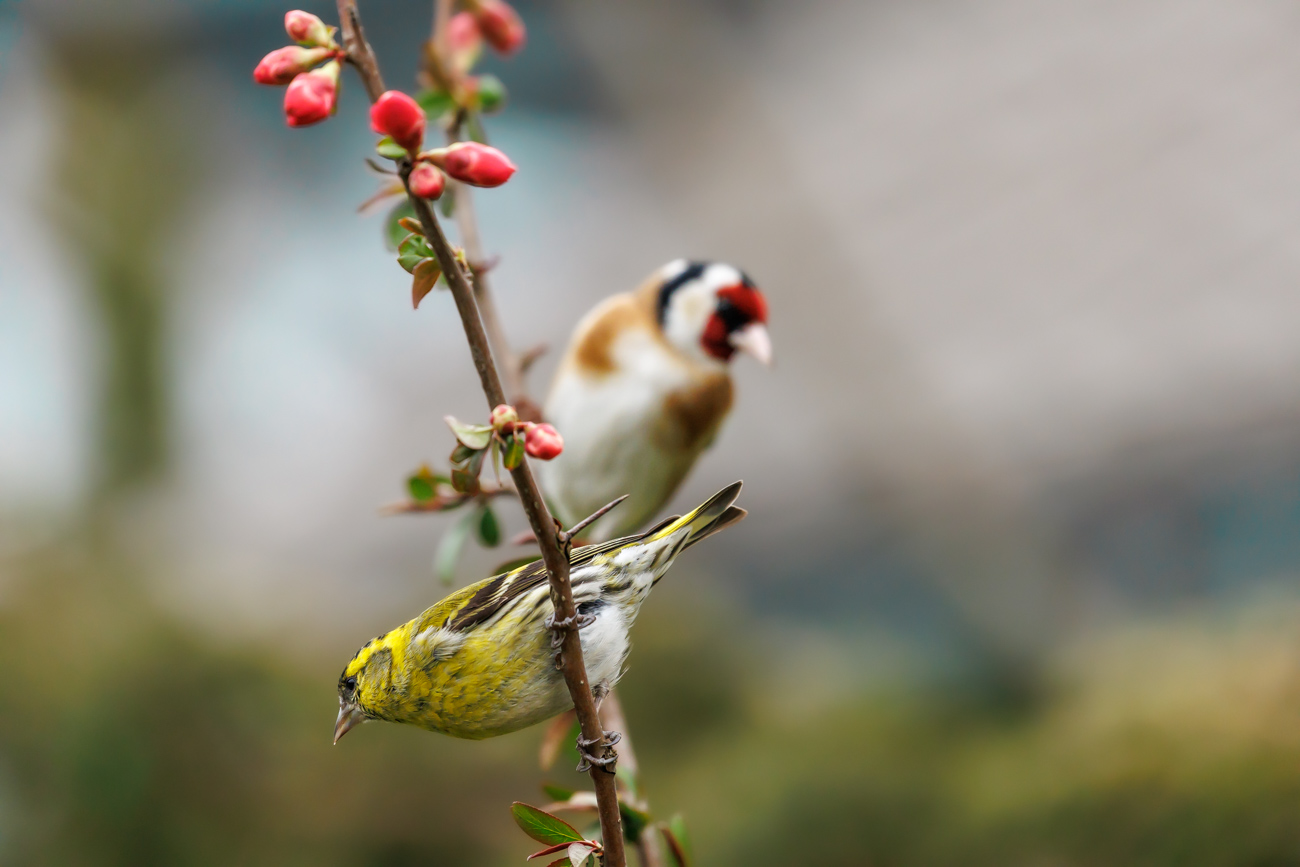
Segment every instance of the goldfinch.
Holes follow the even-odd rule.
[[[343,670],[338,683],[339,709],[334,735],[335,742],[360,722],[375,719],[410,724],[462,738],[480,739],[509,733],[547,719],[573,706],[563,676],[556,668],[548,621],[553,613],[546,571],[539,561],[460,589],[410,621],[366,643]],[[579,632],[589,682],[599,701],[620,678],[629,649],[629,630],[649,592],[682,550],[744,517],[746,511],[732,505],[742,486],[736,481],[684,517],[671,519],[640,535],[576,549],[571,555],[571,584],[578,613],[595,618]]]
[[[749,353],[765,365],[771,362],[766,299],[743,272],[728,264],[677,260],[661,268],[634,292],[616,295],[596,306],[578,323],[552,383],[543,413],[565,439],[564,453],[539,468],[542,485],[557,516],[569,526],[618,496],[629,494],[629,500],[591,526],[587,537],[597,542],[641,528],[672,496],[700,454],[711,444],[731,407],[733,392],[728,366],[736,351]]]

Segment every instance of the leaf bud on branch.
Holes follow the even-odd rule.
[[[328,118],[336,111],[340,72],[340,64],[336,59],[319,68],[299,74],[290,82],[285,95],[284,108],[287,124],[291,127],[300,127],[315,124]]]
[[[525,432],[526,443],[525,448],[528,455],[540,460],[550,460],[558,456],[562,453],[564,445],[562,436],[552,425],[545,423],[529,423]]]
[[[503,0],[472,0],[467,5],[486,41],[496,50],[505,55],[513,54],[522,48],[526,40],[526,31],[523,22],[515,9]]]
[[[324,61],[337,56],[337,50],[326,47],[309,48],[295,45],[281,48],[267,54],[254,70],[254,79],[257,83],[269,85],[288,85],[298,75],[308,71]]]
[[[414,167],[410,174],[409,181],[411,192],[424,199],[437,200],[442,194],[445,187],[445,176],[438,168],[427,162],[421,162]]]
[[[418,159],[431,162],[441,168],[451,177],[473,186],[486,187],[496,187],[505,183],[518,169],[501,150],[476,142],[457,142],[446,147],[420,153]]]
[[[391,90],[382,94],[370,108],[370,117],[372,129],[376,132],[391,137],[396,144],[412,153],[417,152],[423,140],[426,124],[426,116],[424,111],[412,97],[400,91]]]
[[[300,10],[293,10],[286,13],[285,20],[285,29],[290,38],[304,46],[319,46],[333,48],[338,48],[333,37],[338,28],[328,26],[316,15]]]

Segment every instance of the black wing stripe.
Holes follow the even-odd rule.
[[[486,582],[445,624],[445,628],[460,632],[467,631],[490,620],[513,602],[548,581],[544,561],[538,560],[515,571],[496,576]],[[581,547],[572,552],[570,559],[571,569],[588,563],[598,556],[630,545],[646,537],[648,532],[600,544]]]

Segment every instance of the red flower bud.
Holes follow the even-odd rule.
[[[450,18],[447,25],[446,36],[452,65],[459,73],[465,73],[473,66],[481,53],[482,35],[474,16],[468,12],[460,12]]]
[[[526,37],[525,27],[517,12],[503,0],[478,0],[472,13],[486,41],[496,50],[507,55],[512,54],[523,47]]]
[[[525,450],[531,456],[540,460],[550,460],[561,454],[563,450],[563,439],[557,430],[550,424],[530,424],[526,432]]]
[[[444,191],[445,185],[445,176],[438,168],[426,162],[420,162],[412,170],[409,177],[410,190],[417,196],[427,199],[438,199]]]
[[[257,83],[272,85],[287,85],[300,73],[308,71],[321,62],[332,56],[333,50],[328,48],[307,48],[299,46],[287,46],[271,52],[263,58],[254,71],[254,78]]]
[[[339,62],[334,60],[319,68],[299,75],[293,79],[286,90],[284,108],[289,127],[299,127],[314,124],[327,119],[336,108],[340,68]]]
[[[392,137],[395,142],[409,151],[417,151],[421,143],[425,130],[426,117],[424,111],[415,100],[403,92],[391,90],[381,95],[371,108],[370,115],[372,128],[375,132]]]
[[[318,17],[310,13],[300,10],[294,10],[287,13],[285,17],[285,28],[290,38],[299,43],[309,46],[316,46],[335,47],[333,37],[334,28],[328,26]]]
[[[500,433],[511,433],[520,419],[514,407],[506,404],[501,404],[494,408],[490,415],[489,424]]]
[[[427,152],[423,156],[442,168],[451,177],[471,185],[483,187],[495,187],[503,184],[517,171],[516,167],[504,153],[492,147],[475,142],[457,142],[445,148]]]

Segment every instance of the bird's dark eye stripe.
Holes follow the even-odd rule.
[[[660,287],[657,302],[656,316],[661,327],[665,324],[666,311],[672,295],[686,284],[701,277],[710,262],[691,262],[683,271]]]

